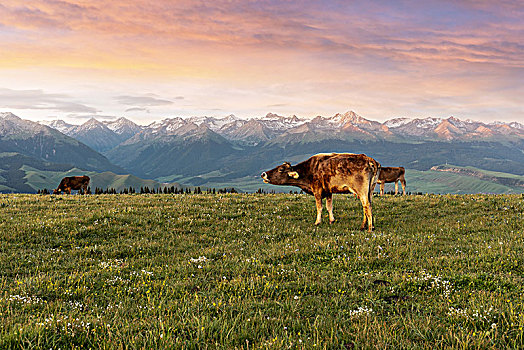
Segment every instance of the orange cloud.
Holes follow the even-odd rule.
[[[378,1],[261,1],[227,0],[205,1],[184,0],[170,1],[34,0],[29,2],[5,0],[0,5],[0,71],[35,69],[42,71],[57,69],[67,70],[79,81],[98,75],[101,83],[131,77],[137,85],[149,80],[151,85],[192,80],[196,84],[205,84],[217,98],[205,97],[206,93],[188,83],[184,85],[206,102],[193,101],[205,104],[215,103],[227,110],[226,93],[237,94],[250,103],[292,110],[299,104],[311,114],[320,113],[325,108],[335,112],[358,104],[360,112],[384,110],[371,104],[396,105],[395,110],[411,109],[433,99],[451,96],[469,106],[475,98],[475,91],[492,96],[490,100],[509,101],[518,108],[512,95],[522,91],[524,57],[522,7],[518,1],[489,2],[472,0],[457,2],[452,1],[396,2]],[[513,92],[505,89],[513,83]]]

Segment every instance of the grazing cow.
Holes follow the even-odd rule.
[[[373,225],[371,204],[372,192],[380,173],[380,164],[375,160],[363,154],[340,153],[331,153],[327,154],[318,154],[294,166],[287,162],[273,169],[260,174],[264,182],[276,185],[284,185],[297,186],[307,193],[314,196],[316,201],[317,215],[315,225],[321,224],[322,198],[326,198],[326,205],[329,215],[330,223],[334,223],[332,193],[353,193],[357,195],[363,205],[364,218],[360,229],[364,230],[367,222],[368,231],[373,231]]]
[[[395,182],[395,195],[399,194],[398,193],[398,182],[400,182],[402,187],[403,195],[406,195],[406,190],[405,171],[404,167],[382,167],[377,183],[380,184],[380,195],[384,195],[384,189],[385,183],[390,183]]]
[[[64,177],[61,181],[59,185],[53,192],[53,194],[57,194],[63,191],[66,193],[71,194],[71,190],[78,190],[82,189],[84,194],[86,192],[89,184],[90,180],[89,176],[83,175],[85,176],[80,176]]]

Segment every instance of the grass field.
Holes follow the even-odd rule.
[[[326,214],[321,227],[313,227],[315,211],[313,198],[305,195],[150,195],[44,196],[39,195],[0,195],[0,349],[63,349],[76,348],[131,349],[171,348],[273,349],[444,348],[524,348],[524,197],[520,195],[438,195],[374,198],[375,232],[358,232],[362,214],[359,202],[351,196],[334,196],[336,222],[329,226]]]

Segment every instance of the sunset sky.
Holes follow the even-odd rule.
[[[485,121],[524,121],[524,3],[520,0],[411,1],[287,0],[242,1],[148,0],[0,0],[0,112],[10,111],[25,119],[37,120],[58,118],[79,124],[92,116],[108,119],[123,116],[142,124],[169,117],[203,115],[221,117],[231,114],[241,117],[261,117],[269,112],[303,117],[328,116],[352,110],[366,118],[381,121],[395,117],[455,117]]]

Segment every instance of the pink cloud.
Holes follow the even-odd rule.
[[[236,0],[196,1],[192,0],[160,1],[139,0],[111,1],[34,0],[29,2],[6,0],[0,4],[0,69],[23,68],[70,68],[76,70],[81,79],[82,72],[101,71],[107,80],[126,74],[142,81],[150,78],[170,80],[191,78],[237,89],[273,89],[275,96],[295,93],[318,98],[318,105],[329,103],[335,105],[378,101],[431,100],[433,96],[452,95],[472,101],[475,90],[504,99],[497,91],[501,86],[514,85],[514,92],[504,90],[507,96],[522,90],[524,59],[524,35],[523,6],[517,1],[396,1],[254,1]],[[263,101],[264,105],[294,106],[299,97],[292,101]],[[321,92],[319,86],[329,90]],[[398,102],[407,107],[408,102]]]

